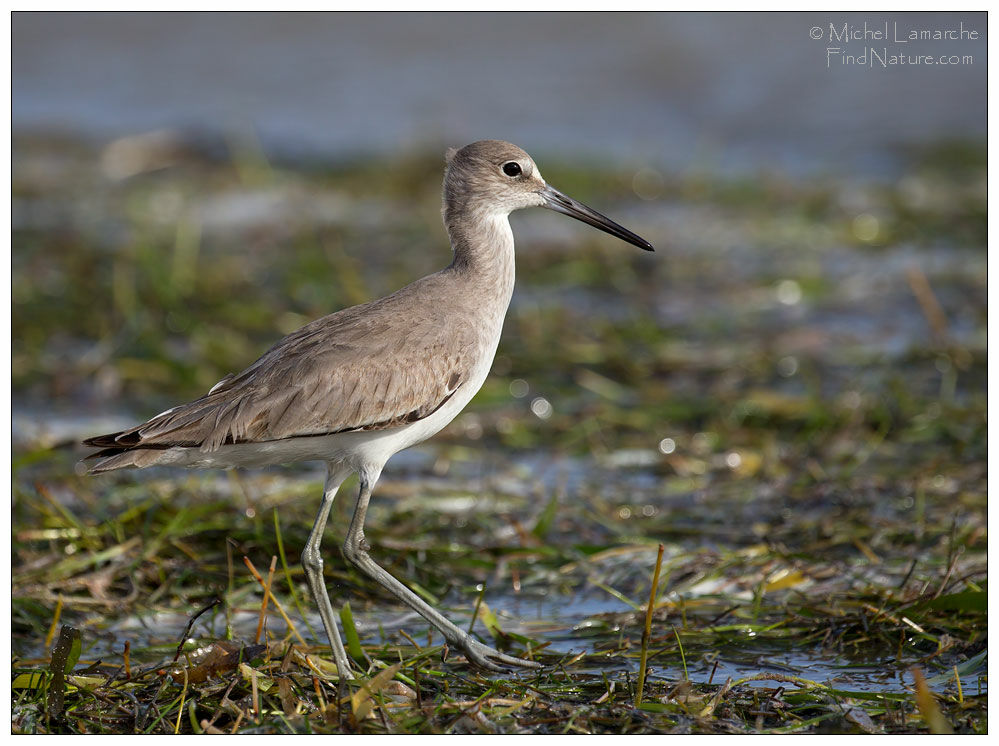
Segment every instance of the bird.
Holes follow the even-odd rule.
[[[85,446],[100,449],[83,458],[86,473],[98,474],[119,469],[170,465],[200,468],[258,467],[305,461],[326,462],[326,476],[320,506],[300,558],[309,590],[322,618],[339,676],[354,678],[323,578],[321,543],[334,499],[344,479],[356,472],[360,488],[342,550],[347,561],[425,619],[472,664],[497,672],[506,667],[536,668],[538,663],[499,652],[461,629],[373,561],[363,528],[371,494],[386,462],[398,452],[430,438],[457,416],[481,387],[491,367],[515,283],[514,239],[508,215],[519,208],[542,207],[567,215],[649,252],[653,244],[547,184],[533,159],[518,146],[500,140],[481,140],[445,153],[442,218],[453,250],[451,264],[384,297],[321,317],[282,338],[241,373],[227,375],[199,399],[171,408],[134,427],[84,440]]]

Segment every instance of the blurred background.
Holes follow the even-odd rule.
[[[269,516],[276,505],[293,524],[286,542],[300,547],[315,503],[301,498],[301,479],[322,480],[316,469],[252,475],[247,484],[216,475],[158,472],[84,479],[73,473],[80,438],[132,423],[205,391],[226,373],[241,370],[282,335],[319,316],[387,293],[450,262],[439,210],[444,148],[486,138],[509,139],[532,153],[549,182],[652,241],[651,256],[544,210],[516,214],[518,285],[493,373],[476,400],[439,438],[389,463],[371,519],[374,546],[448,546],[448,570],[423,561],[419,583],[439,594],[489,577],[496,609],[513,609],[521,592],[552,601],[533,607],[546,623],[617,610],[647,589],[650,546],[666,541],[672,601],[759,588],[829,595],[831,587],[966,591],[984,578],[986,463],[986,17],[985,13],[617,14],[12,14],[12,377],[14,412],[15,629],[29,636],[62,594],[77,592],[77,609],[113,609],[137,584],[160,589],[165,568],[193,581],[174,601],[183,612],[204,577],[225,581],[222,534],[270,554]],[[117,546],[127,535],[178,531],[177,505],[232,506],[250,518],[183,531],[183,549],[155,558],[122,549],[95,592],[79,565],[47,564],[53,555]],[[518,580],[454,558],[524,543],[524,525],[557,553],[510,560]],[[984,642],[951,628],[956,654],[972,660]],[[625,543],[638,551],[571,566],[585,553]],[[144,480],[155,480],[150,513],[127,511]],[[567,625],[548,642],[568,648],[581,643]],[[494,495],[485,512],[452,496]],[[86,516],[75,529],[64,510]]]
[[[177,14],[18,14],[13,17],[13,121],[16,131],[50,129],[98,139],[167,128],[206,135],[251,131],[271,154],[344,157],[464,143],[488,137],[511,140],[540,152],[630,159],[633,163],[685,169],[700,161],[721,169],[832,169],[847,173],[888,174],[896,148],[944,138],[985,136],[986,30],[985,14],[361,14],[193,15]],[[899,56],[960,56],[958,64],[843,65],[845,54],[860,56],[870,48]],[[894,42],[912,32],[963,31],[976,33],[977,40]],[[889,39],[839,41],[829,30],[863,35],[865,23],[870,35],[888,33]]]
[[[188,345],[190,307],[211,293],[196,288],[215,252],[231,243],[265,253],[251,286],[290,297],[293,303],[261,312],[282,329],[338,307],[336,281],[347,282],[328,254],[343,250],[370,283],[353,287],[350,303],[383,293],[448,261],[435,205],[443,149],[486,137],[513,140],[534,154],[553,183],[619,205],[616,214],[665,250],[656,263],[641,267],[661,279],[653,313],[661,324],[682,326],[711,315],[730,328],[757,299],[748,287],[720,287],[715,280],[749,275],[783,289],[771,299],[787,313],[814,314],[798,297],[816,282],[851,296],[822,327],[899,352],[933,334],[923,312],[940,300],[913,292],[908,267],[962,275],[983,293],[986,61],[984,14],[98,14],[18,13],[13,15],[13,167],[15,390],[52,408],[74,402],[45,386],[79,366],[82,350],[60,338],[65,334],[87,347],[72,325],[92,323],[83,336],[106,341],[153,311],[141,285],[149,281],[167,305],[148,321],[176,344]],[[985,300],[956,287],[950,304],[934,317],[951,338],[974,339]],[[549,215],[516,215],[523,243],[594,240]],[[65,325],[31,331],[40,320],[31,307],[76,296],[86,312]],[[752,226],[728,224],[716,214],[723,202],[753,203]],[[373,235],[370,227],[405,221],[418,219],[417,241]],[[775,240],[754,247],[751,233],[765,224],[780,231],[788,262],[774,255]],[[280,241],[305,230],[311,238],[303,257],[278,254]],[[332,185],[315,174],[367,168],[379,175]],[[94,362],[105,394],[132,391],[115,384],[116,373]],[[223,283],[254,274],[252,257],[227,256],[241,267]],[[170,256],[144,242],[151,232],[171,235]],[[158,279],[143,276],[142,256],[170,270]],[[83,257],[73,239],[97,240],[98,257]],[[843,242],[883,250],[852,255],[834,250]],[[913,35],[957,35],[958,40],[896,41]],[[83,379],[70,386],[83,400],[94,393]],[[309,266],[287,286],[279,283],[303,261]],[[923,54],[952,64],[918,64]],[[877,60],[895,57],[904,63],[883,67]],[[938,240],[938,228],[962,240]],[[31,241],[58,243],[42,252]],[[37,358],[48,344],[49,363]]]

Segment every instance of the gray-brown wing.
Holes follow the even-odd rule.
[[[327,434],[350,430],[392,428],[424,418],[441,406],[468,378],[481,350],[472,329],[461,315],[445,319],[431,306],[412,309],[408,318],[388,312],[384,299],[322,318],[285,337],[242,373],[225,378],[201,399],[169,410],[136,428],[86,441],[89,446],[112,448],[189,446],[212,452],[224,444]]]

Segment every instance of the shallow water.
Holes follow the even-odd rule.
[[[433,475],[447,449],[427,444],[401,453],[388,464],[381,484],[386,496],[375,496],[368,525],[377,528],[415,510],[459,527],[476,523],[477,514],[523,514],[538,493],[557,493],[574,503],[566,512],[601,510],[577,503],[589,499],[625,500],[610,507],[620,517],[626,511],[641,522],[674,512],[692,532],[667,539],[666,566],[682,573],[690,557],[727,542],[745,546],[754,540],[752,529],[740,534],[738,513],[745,511],[743,521],[770,510],[767,497],[759,493],[750,504],[719,491],[706,502],[699,490],[671,491],[655,463],[664,456],[656,451],[621,451],[598,460],[538,452],[445,460],[445,471]],[[912,652],[897,660],[893,651],[858,650],[851,656],[833,646],[800,644],[760,629],[782,619],[778,612],[755,621],[730,617],[715,623],[704,622],[715,613],[703,611],[686,624],[678,603],[694,612],[702,602],[713,608],[753,605],[753,594],[739,568],[682,585],[675,591],[667,581],[659,597],[672,603],[666,616],[657,613],[651,650],[669,649],[665,655],[652,656],[651,680],[716,683],[773,673],[779,677],[748,682],[755,687],[797,686],[779,676],[795,676],[848,692],[911,692],[911,667],[924,662]],[[643,604],[656,547],[649,543],[629,546],[625,544],[560,568],[534,571],[528,563],[521,570],[522,592],[511,591],[508,570],[489,582],[483,599],[506,631],[526,636],[567,657],[610,645],[606,658],[596,656],[573,668],[580,673],[635,673],[634,645],[644,616],[608,590],[609,586]],[[85,639],[83,662],[119,660],[127,639],[136,663],[169,660],[193,611],[148,610],[139,598],[133,613],[86,613],[81,620]],[[403,642],[397,630],[404,629],[422,644],[432,644],[425,621],[404,607],[359,601],[349,586],[330,583],[335,605],[351,600],[357,627],[365,643]],[[94,418],[83,416],[43,417],[48,430],[42,431],[38,412],[15,413],[15,444],[76,440],[110,423],[128,421],[128,415]],[[853,579],[801,583],[797,589],[820,603],[832,593],[844,593],[859,577],[881,578],[888,585],[905,567],[855,567]],[[298,467],[275,478],[265,470],[247,472],[247,480],[266,479],[266,489],[300,490],[323,479],[319,467]],[[235,640],[252,640],[258,623],[257,588],[231,612]],[[459,626],[467,628],[476,589],[452,589],[439,605]],[[226,637],[227,616],[217,609],[197,620],[188,639],[201,643]],[[294,623],[309,640],[308,627],[322,639],[322,623],[308,600],[305,624],[281,591]],[[23,659],[46,658],[37,638],[14,637],[15,653]],[[276,639],[290,634],[282,618],[271,608],[265,630]],[[206,472],[199,482],[227,492],[231,487],[223,473]],[[173,480],[178,471],[153,468],[137,476],[139,481]],[[985,689],[982,666],[964,676],[964,686]],[[951,691],[954,679],[944,673],[929,681],[936,692]],[[517,541],[512,529],[501,524],[492,534],[495,541]],[[672,645],[675,627],[684,641],[686,668]],[[613,653],[614,640],[631,639],[629,658]],[[333,566],[340,561],[334,538],[328,536],[325,549]],[[835,506],[813,506],[798,510],[801,521],[810,510],[820,517]],[[601,530],[587,537],[567,537],[561,541],[595,541]],[[67,492],[64,503],[71,509],[84,508]],[[234,507],[232,524],[249,520]],[[390,551],[374,546],[375,559]],[[299,547],[286,548],[295,557]]]
[[[686,670],[676,653],[651,658],[649,680],[722,684],[728,679],[736,680],[770,674],[804,679],[837,689],[860,692],[903,693],[912,691],[913,680],[910,668],[922,662],[915,655],[899,660],[889,653],[880,659],[869,655],[849,657],[820,647],[807,648],[758,639],[749,628],[741,636],[728,634],[707,656],[695,655],[687,643]],[[591,630],[598,629],[605,640],[607,626],[629,610],[625,603],[592,594],[567,596],[552,594],[531,598],[486,593],[486,601],[498,617],[504,630],[527,636],[568,657],[587,651],[595,638]],[[124,642],[129,640],[133,665],[170,660],[190,617],[180,613],[142,612],[115,620],[104,628],[84,628],[83,665],[100,659],[110,664],[120,661]],[[403,629],[421,644],[431,644],[425,620],[404,608],[375,606],[355,611],[355,621],[363,644],[403,642],[396,631]],[[204,615],[195,624],[188,638],[190,644],[205,645],[208,641],[226,638],[226,618],[221,612]],[[604,660],[589,658],[586,665],[572,667],[577,673],[636,673],[636,659],[609,656]],[[259,619],[258,609],[235,610],[230,617],[235,640],[252,641]],[[987,692],[984,661],[975,674],[962,676],[966,694]],[[278,638],[290,634],[281,616],[271,611],[266,622],[267,633]],[[932,690],[942,693],[953,689],[953,677],[943,674],[928,680]],[[799,686],[790,680],[759,678],[746,683],[752,687]],[[467,627],[470,612],[444,606],[447,615],[460,626]],[[17,648],[21,659],[48,656],[38,647]],[[317,611],[308,616],[307,624],[321,636],[323,627]],[[304,631],[303,619],[292,613],[293,622]],[[439,635],[433,635],[432,645],[442,644]]]
[[[17,14],[13,18],[13,125],[16,132],[49,127],[107,137],[165,128],[181,128],[242,138],[254,132],[269,149],[302,156],[392,152],[429,144],[436,148],[493,136],[540,151],[636,160],[644,164],[688,168],[692,158],[716,171],[764,168],[891,173],[897,160],[892,148],[945,136],[980,136],[985,133],[986,31],[983,13],[609,14],[437,14],[151,15]],[[827,65],[829,25],[881,26],[886,22],[903,28],[977,30],[978,40],[888,44],[858,41],[847,52],[887,46],[897,53],[972,56],[970,64],[944,66],[912,65],[881,69]],[[822,29],[824,39],[809,37],[812,28]]]
[[[430,443],[394,456],[378,485],[367,523],[374,556],[399,577],[436,594],[449,615],[467,626],[480,585],[502,628],[584,657],[570,667],[598,683],[606,671],[619,686],[635,679],[644,605],[659,543],[665,550],[653,636],[652,678],[672,684],[685,676],[673,628],[679,631],[690,679],[721,686],[727,677],[774,675],[751,685],[792,688],[791,675],[854,691],[904,692],[915,664],[954,705],[953,666],[959,666],[965,694],[976,690],[984,671],[987,523],[985,147],[971,145],[913,155],[902,182],[878,186],[863,178],[786,180],[674,179],[650,200],[626,165],[607,183],[563,165],[563,180],[657,244],[657,254],[631,253],[547,214],[517,216],[518,287],[492,373],[474,403]],[[187,150],[176,163],[123,178],[106,170],[107,151],[85,142],[15,140],[13,264],[13,644],[15,655],[47,660],[41,641],[62,598],[63,620],[84,629],[85,657],[116,665],[127,639],[137,661],[169,662],[189,616],[228,586],[237,639],[253,639],[261,593],[230,547],[265,568],[276,551],[277,517],[298,592],[305,591],[296,562],[318,501],[324,472],[317,465],[228,473],[156,469],[84,479],[73,472],[81,438],[127,426],[204,391],[223,375],[248,363],[279,336],[328,311],[385,294],[447,261],[439,209],[438,161],[408,160],[398,175],[377,165],[297,171],[286,164],[246,175],[246,161]],[[350,515],[350,485],[336,504],[324,550],[335,603],[349,599],[366,640],[403,645],[398,629],[426,638],[426,625],[345,566],[337,548]],[[199,642],[225,636],[225,615],[216,613],[194,626]],[[271,613],[267,629],[280,640],[285,624]],[[939,595],[952,606],[919,607]],[[291,596],[281,572],[277,595]]]

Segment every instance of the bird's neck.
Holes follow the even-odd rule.
[[[502,213],[450,209],[445,211],[444,220],[454,254],[451,269],[463,276],[483,293],[482,303],[499,302],[505,308],[509,303],[513,290],[515,278],[514,239],[507,215]]]

